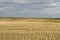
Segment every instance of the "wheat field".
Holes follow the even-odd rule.
[[[0,40],[60,40],[60,23],[51,22],[44,20],[40,19],[36,19],[32,20],[32,19],[27,20],[29,19],[25,20],[24,19],[22,20],[17,20],[13,21],[15,20],[11,21],[10,20],[8,21],[4,20],[0,20]]]

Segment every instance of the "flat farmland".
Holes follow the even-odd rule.
[[[0,20],[0,40],[60,40],[60,23],[51,22],[47,20],[41,19],[29,19],[23,20],[25,19],[19,20],[21,19],[17,20],[10,21],[9,19],[9,21],[5,20]]]

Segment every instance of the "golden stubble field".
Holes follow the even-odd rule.
[[[42,21],[42,20],[38,22],[34,19],[33,21],[22,20],[20,21],[3,21],[5,20],[1,21],[0,22],[0,40],[60,40],[60,23],[48,22]],[[36,22],[35,23],[35,21],[36,21]]]

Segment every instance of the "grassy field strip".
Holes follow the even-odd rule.
[[[41,32],[37,33],[32,34],[34,33],[0,33],[0,40],[60,40],[60,32]]]
[[[60,40],[60,23],[48,22],[37,22],[23,21],[0,21],[0,40]]]
[[[11,30],[9,29],[14,30],[19,30],[24,29],[22,30],[28,29],[26,30],[31,29],[43,30],[47,29],[48,30],[53,30],[51,29],[56,30],[58,30],[56,29],[60,30],[59,26],[60,28],[60,23],[56,23],[48,22],[26,22],[22,21],[24,22],[20,22],[14,21],[16,22],[5,21],[4,24],[2,20],[0,23],[0,30],[4,29],[2,30],[9,30],[7,29]]]

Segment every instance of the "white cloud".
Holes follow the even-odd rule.
[[[60,13],[60,2],[57,2],[57,5],[55,6],[56,10],[56,13]]]
[[[0,2],[4,2],[8,0],[0,0]]]
[[[53,14],[60,13],[60,2],[51,2],[49,5],[54,7],[43,8],[42,10],[40,10],[40,13],[44,13]]]
[[[30,1],[28,0],[14,0],[14,2],[19,3],[28,3]]]
[[[52,3],[49,5],[54,6],[58,5],[56,4],[58,3]]]
[[[44,13],[50,14],[54,14],[57,13],[58,9],[54,8],[44,8],[41,10],[33,10],[25,9],[21,12],[26,13],[36,13],[43,14],[41,13],[45,14]]]
[[[21,12],[25,13],[29,13],[31,11],[29,9],[25,9]]]
[[[2,11],[8,9],[8,7],[2,7],[1,9],[0,7],[0,11]]]
[[[40,10],[36,10],[24,9],[24,10],[20,12],[25,13],[30,13],[28,14],[33,13],[33,14],[36,13],[40,13]]]
[[[14,0],[14,2],[20,3],[24,3],[24,0]]]
[[[40,9],[36,10],[33,10],[25,9],[21,12],[26,13],[43,13],[54,14],[60,12],[60,3],[59,5],[60,2],[55,2],[51,1],[50,4],[48,2],[47,4],[51,6],[54,6],[56,8],[50,8],[52,7],[48,8],[43,8],[42,6],[42,9],[38,10]],[[19,3],[29,3],[29,0],[13,0],[14,1],[13,2]],[[12,10],[10,9],[14,7],[2,7],[1,9],[0,7],[0,11],[6,10],[6,9],[10,10]],[[8,0],[0,0],[0,2],[3,2]],[[31,8],[34,9],[32,8],[36,9],[34,7],[38,8],[36,6],[38,5],[34,6]],[[43,6],[47,6],[44,4],[44,1],[41,2],[45,5]],[[42,4],[39,6],[40,8],[42,5]],[[34,1],[36,2],[38,0]],[[11,1],[12,3],[12,1],[12,0],[9,1]]]
[[[3,7],[1,8],[0,9],[0,13],[2,11],[6,11],[11,9],[15,7]]]
[[[41,10],[41,14],[42,13],[54,14],[56,13],[56,9],[54,8],[45,8]]]
[[[22,3],[29,3],[29,0],[0,0],[0,2],[11,2]]]

